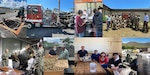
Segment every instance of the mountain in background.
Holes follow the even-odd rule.
[[[27,0],[0,0],[0,7],[5,7],[14,9],[12,8],[19,8],[23,6],[26,6],[27,4]]]
[[[150,42],[144,43],[133,42],[129,42],[127,43],[123,43],[123,46],[129,47],[140,48],[150,48]]]

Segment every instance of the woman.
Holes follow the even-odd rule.
[[[101,54],[99,58],[99,62],[103,68],[107,68],[107,64],[109,59],[108,58],[105,52],[101,52]]]
[[[84,11],[80,10],[79,9],[78,14],[76,17],[76,32],[78,37],[84,37],[85,28],[85,24],[86,22],[85,23],[83,19],[81,19],[82,14],[83,16],[83,12]]]

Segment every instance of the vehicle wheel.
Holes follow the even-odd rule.
[[[34,25],[32,23],[28,23],[26,24],[28,29],[30,29],[34,28]]]

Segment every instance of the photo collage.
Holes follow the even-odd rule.
[[[126,0],[0,0],[0,75],[150,75],[150,31],[149,33],[150,27],[149,19],[150,17],[150,0],[141,1],[143,0],[132,0],[134,1]]]

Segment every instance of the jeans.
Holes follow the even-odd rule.
[[[100,65],[104,68],[107,68],[109,66],[106,64]]]
[[[84,37],[84,32],[80,33],[78,33],[78,37]]]
[[[102,37],[103,34],[102,25],[97,25],[96,28],[96,37]]]
[[[109,20],[107,23],[107,30],[109,30],[110,22]]]

